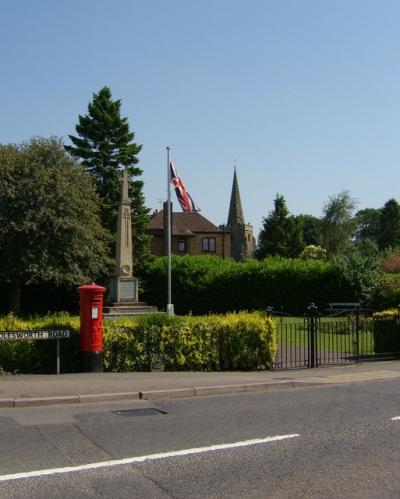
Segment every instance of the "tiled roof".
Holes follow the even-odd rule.
[[[213,224],[199,213],[194,213],[172,212],[172,235],[188,235],[196,233],[200,233],[219,232],[218,227]],[[149,231],[152,233],[161,233],[163,229],[163,210],[161,210],[151,216],[149,227]]]

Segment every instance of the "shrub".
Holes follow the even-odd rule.
[[[149,315],[134,317],[126,317],[104,322],[104,366],[105,370],[118,372],[129,371],[146,371],[150,370],[153,357],[160,355],[161,341],[162,330],[181,320],[178,317],[165,314],[151,314]]]
[[[256,314],[251,315],[243,313],[237,314],[230,314],[217,320],[217,335],[219,346],[220,367],[224,369],[255,369],[271,367],[277,348],[274,322],[269,318],[266,319]]]
[[[300,253],[299,258],[306,259],[317,259],[326,260],[327,254],[326,249],[325,249],[318,245],[309,245],[304,248],[302,252]]]
[[[379,312],[373,314],[374,322],[373,332],[374,338],[374,351],[379,354],[386,353],[400,353],[400,324],[399,309],[389,309]]]
[[[400,255],[398,251],[391,250],[387,252],[387,254],[382,258],[381,267],[382,271],[386,273],[399,273],[400,271]]]
[[[379,310],[395,307],[400,304],[400,284],[398,280],[396,281],[386,280],[376,289],[370,301],[370,306],[372,309]]]
[[[54,373],[56,370],[56,342],[44,340],[24,340],[22,341],[0,341],[0,371],[16,374],[37,373]],[[75,372],[79,370],[79,319],[70,317],[65,313],[49,315],[41,318],[36,317],[29,320],[22,320],[15,317],[11,314],[0,319],[0,331],[22,330],[35,329],[67,329],[72,330],[72,334],[71,338],[60,341],[60,348],[61,368],[62,372]]]
[[[343,299],[340,301],[360,301],[369,302],[376,291],[383,282],[383,275],[379,268],[376,258],[363,256],[355,252],[345,256],[335,258],[332,263],[335,269],[337,277],[341,282],[340,285],[344,291]]]
[[[104,365],[106,370],[115,371],[149,370],[153,359],[161,357],[166,370],[176,371],[186,370],[266,369],[271,367],[277,349],[275,326],[272,320],[260,314],[242,312],[223,315],[211,315],[199,317],[187,316],[183,317],[175,316],[171,317],[165,314],[152,315],[141,318],[106,323],[104,351]]]
[[[395,319],[399,317],[399,310],[396,308],[390,308],[392,309],[387,309],[379,312],[375,312],[373,315],[374,320],[375,319]]]
[[[367,300],[380,281],[380,273],[371,259],[359,257],[337,259],[333,262],[311,259],[268,258],[262,261],[250,260],[240,263],[211,256],[174,256],[172,260],[172,299],[177,313],[184,314],[191,312],[195,314],[220,313],[243,310],[262,310],[271,305],[276,309],[281,307],[294,314],[302,313],[311,301],[323,308],[331,301],[358,301]],[[154,260],[141,275],[144,290],[143,299],[163,310],[167,301],[167,259],[162,257]]]
[[[198,317],[186,316],[169,316],[165,314],[154,314],[142,316],[121,318],[104,322],[104,370],[113,372],[148,371],[155,359],[162,359],[166,370],[175,371],[183,370],[266,369],[271,367],[276,351],[276,333],[273,321],[259,313],[250,313],[242,312],[223,315],[211,315]],[[0,372],[21,373],[55,373],[55,341],[43,341],[25,340],[0,342]],[[61,341],[61,365],[63,372],[79,371],[79,318],[52,316],[25,321],[10,316],[0,320],[0,330],[16,330],[56,328],[73,330],[72,338]]]

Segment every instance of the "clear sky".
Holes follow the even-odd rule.
[[[202,214],[218,225],[227,220],[234,165],[236,165],[245,217],[258,233],[264,216],[272,209],[276,193],[284,194],[292,214],[307,213],[320,216],[324,202],[346,188],[359,202],[358,208],[381,207],[391,196],[399,200],[400,174],[400,2],[395,0],[180,0],[0,0],[0,143],[20,142],[36,135],[47,137],[54,134],[68,142],[68,134],[74,134],[78,114],[85,114],[93,93],[105,85],[110,86],[114,98],[122,99],[122,115],[127,116],[136,141],[144,146],[139,158],[145,184],[146,205],[155,210],[166,195],[166,145],[171,147],[173,160],[196,204],[202,208]]]

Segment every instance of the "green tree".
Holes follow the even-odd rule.
[[[370,208],[366,208],[357,212],[355,215],[356,228],[355,231],[355,240],[370,240],[376,242],[379,238],[381,219],[381,209]]]
[[[357,254],[362,257],[368,257],[373,258],[378,256],[379,252],[379,248],[377,242],[371,239],[355,239],[345,252],[344,254],[345,256],[350,255]]]
[[[130,131],[128,119],[121,117],[120,111],[121,105],[121,100],[113,100],[110,89],[106,85],[97,94],[93,93],[93,99],[88,106],[88,114],[80,116],[76,128],[77,136],[68,135],[73,145],[65,146],[66,150],[76,158],[80,159],[82,163],[93,176],[95,180],[97,192],[101,199],[101,218],[104,227],[115,235],[116,229],[118,205],[120,198],[120,184],[121,168],[126,167],[131,178],[129,190],[129,194],[132,201],[132,220],[133,250],[137,261],[145,260],[149,254],[150,238],[144,232],[149,222],[149,211],[145,206],[143,191],[143,182],[137,178],[142,175],[142,170],[137,166],[138,160],[137,156],[143,147],[134,142],[134,133]]]
[[[299,257],[303,259],[324,260],[326,260],[326,250],[320,246],[312,245],[307,245],[300,254]]]
[[[24,285],[49,283],[53,286],[74,286],[98,278],[113,262],[108,256],[109,251],[110,235],[100,224],[99,204],[90,175],[67,154],[60,140],[53,138],[34,138],[29,142],[18,145],[0,145],[0,278],[9,286],[10,309],[19,314],[20,310],[21,289]]]
[[[302,239],[302,234],[301,225],[297,219],[289,214],[286,204],[285,198],[281,195],[277,194],[274,201],[274,210],[269,213],[267,217],[263,219],[263,227],[260,233],[256,253],[257,259],[262,259],[268,256],[275,256],[294,257],[298,256],[304,247],[304,243]]]
[[[385,204],[381,210],[380,221],[380,229],[378,237],[378,244],[380,249],[385,249],[389,247],[395,247],[400,246],[400,204],[394,199],[389,199]]]
[[[343,191],[337,195],[330,197],[323,210],[323,216],[321,220],[321,241],[322,245],[327,251],[328,257],[342,254],[346,249],[350,243],[355,227],[355,221],[353,217],[353,213],[356,206],[356,201],[350,195],[349,191]]]
[[[313,215],[301,214],[294,217],[300,223],[302,232],[302,236],[304,243],[306,246],[310,245],[317,246],[320,244],[321,236],[321,220]]]
[[[341,280],[347,282],[347,288],[348,298],[344,297],[345,300],[349,299],[349,301],[357,300],[368,302],[372,297],[374,293],[382,283],[383,277],[382,273],[379,268],[379,262],[377,258],[373,257],[364,256],[356,252],[350,252],[345,255],[343,254],[335,257],[331,260],[333,267],[337,269]]]

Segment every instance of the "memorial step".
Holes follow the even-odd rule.
[[[105,318],[121,316],[136,315],[152,313],[156,313],[158,311],[156,306],[149,306],[144,303],[139,303],[137,304],[123,305],[107,306],[103,308],[103,317]]]

